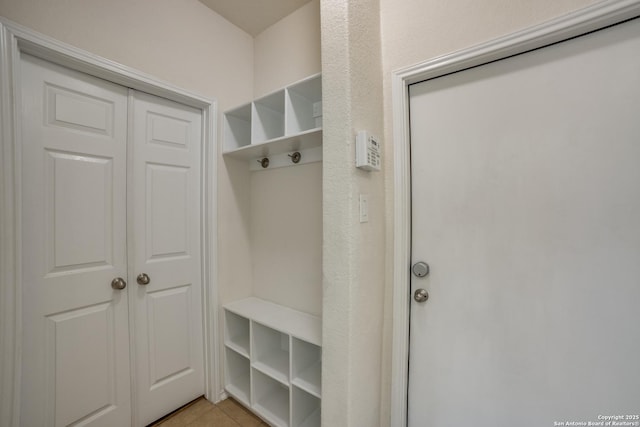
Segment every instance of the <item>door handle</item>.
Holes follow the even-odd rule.
[[[148,285],[150,282],[150,278],[146,273],[142,273],[138,275],[136,280],[138,284],[143,285]]]
[[[421,289],[417,289],[414,293],[414,300],[421,303],[427,301],[429,297],[429,296],[428,292],[424,289],[420,288]]]
[[[116,290],[121,290],[127,287],[125,286],[127,285],[125,280],[119,277],[116,278],[111,281],[111,287]]]

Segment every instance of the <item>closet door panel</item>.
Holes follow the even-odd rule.
[[[167,261],[174,260],[178,257],[190,257],[188,240],[189,198],[190,169],[187,167],[157,164],[147,164],[146,180],[149,193],[146,202],[146,261],[153,261],[163,260]],[[166,197],[173,194],[174,198]]]
[[[126,181],[127,91],[119,86],[25,55],[21,61],[22,96],[21,100],[22,210],[22,256],[23,296],[21,424],[27,426],[64,426],[78,423],[89,426],[129,425],[131,416],[127,292],[110,286],[115,277],[126,278]]]
[[[136,301],[134,309],[135,354],[139,424],[147,424],[204,393],[204,384],[200,248],[200,154],[202,131],[202,112],[155,96],[132,91],[132,143],[130,147],[132,184],[130,188],[129,203],[132,208],[130,220],[132,281],[142,273],[149,277],[149,284],[135,284],[130,293]]]

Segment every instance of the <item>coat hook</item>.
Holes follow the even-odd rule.
[[[296,152],[287,155],[291,158],[291,161],[295,164],[299,163],[301,159],[301,153],[297,151]]]
[[[267,157],[263,157],[265,158],[259,159],[256,161],[261,164],[262,168],[267,168],[269,165],[269,159]]]

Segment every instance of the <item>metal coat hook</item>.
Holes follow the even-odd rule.
[[[295,164],[299,163],[301,159],[301,153],[297,151],[296,152],[287,155],[291,158],[291,161]]]
[[[267,157],[263,157],[265,158],[259,159],[256,161],[261,164],[262,168],[267,168],[269,165],[269,159]]]

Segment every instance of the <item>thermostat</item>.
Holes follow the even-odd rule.
[[[364,170],[373,171],[379,171],[381,163],[381,148],[379,139],[371,135],[366,131],[359,131],[356,136],[356,167]]]

